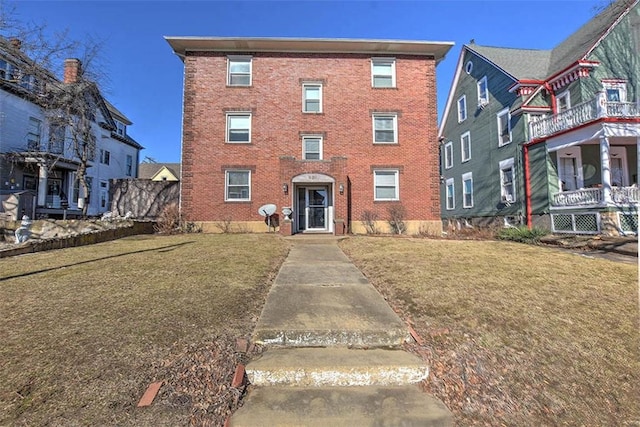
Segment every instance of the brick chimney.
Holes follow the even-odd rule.
[[[69,58],[64,61],[64,83],[68,84],[71,83],[77,83],[81,72],[81,60],[74,58]]]

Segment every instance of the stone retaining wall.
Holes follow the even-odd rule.
[[[56,249],[87,245],[114,240],[134,235],[145,234],[152,234],[155,232],[154,227],[155,223],[151,222],[140,222],[136,221],[126,226],[101,230],[93,231],[87,233],[35,240],[30,240],[19,245],[13,244],[1,249],[0,250],[0,258]]]

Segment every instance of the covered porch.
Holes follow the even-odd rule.
[[[638,186],[638,151],[640,147],[640,123],[601,122],[547,139],[547,150],[550,162],[549,185],[549,202],[553,231],[584,234],[636,234],[638,228],[637,209],[640,199],[640,192]]]

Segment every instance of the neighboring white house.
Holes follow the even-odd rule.
[[[80,213],[78,202],[80,190],[76,173],[79,165],[69,146],[69,131],[50,122],[47,112],[39,100],[41,83],[23,71],[27,66],[29,58],[19,52],[19,45],[16,41],[0,38],[0,198],[3,202],[0,210],[18,216],[55,217]],[[90,189],[88,194],[87,215],[94,216],[110,210],[109,189],[110,179],[137,177],[140,150],[144,148],[127,134],[127,127],[133,123],[122,113],[99,95],[98,106],[92,126],[96,149],[89,163],[87,178]],[[79,71],[80,61],[72,59],[65,61],[64,81],[60,82],[53,74],[47,74],[47,78],[59,83],[71,83]]]

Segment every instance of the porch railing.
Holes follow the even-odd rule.
[[[588,188],[571,191],[567,191],[553,194],[552,199],[552,205],[558,207],[584,206],[587,205],[602,205],[604,202],[604,193],[602,188]],[[611,195],[613,203],[623,205],[637,204],[640,200],[640,192],[638,187],[612,187]]]
[[[577,105],[572,108],[555,115],[541,119],[535,122],[530,123],[530,139],[535,139],[547,136],[576,127],[594,120],[605,117],[626,118],[640,118],[640,112],[637,104],[630,102],[614,102],[604,101],[600,96]]]
[[[603,200],[603,193],[602,188],[588,188],[578,190],[561,192],[553,195],[552,205],[557,206],[571,206],[594,205],[600,204]]]

